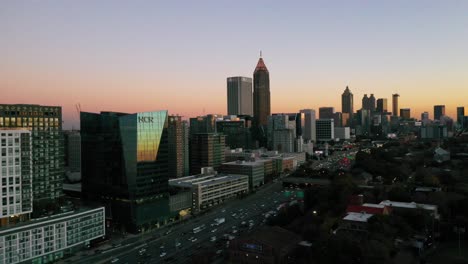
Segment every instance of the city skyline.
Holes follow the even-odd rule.
[[[393,93],[400,93],[399,108],[411,108],[412,117],[418,118],[423,111],[431,113],[434,105],[445,104],[447,114],[456,120],[456,107],[466,106],[468,77],[466,77],[468,52],[464,47],[468,45],[468,20],[465,16],[468,4],[463,2],[451,5],[433,1],[356,4],[348,3],[299,3],[293,7],[276,3],[250,5],[229,3],[213,3],[185,4],[182,9],[180,3],[160,4],[145,1],[134,4],[112,2],[112,11],[101,16],[111,2],[94,3],[62,3],[52,2],[30,3],[14,1],[2,4],[5,11],[0,24],[5,41],[0,42],[0,53],[5,59],[0,62],[0,86],[2,90],[2,103],[19,104],[59,105],[63,107],[64,128],[79,128],[79,117],[74,106],[79,103],[84,111],[93,112],[108,111],[129,112],[133,113],[167,109],[170,114],[179,114],[186,118],[209,113],[226,114],[225,83],[228,76],[242,76],[251,77],[260,49],[271,74],[271,113],[296,112],[300,109],[317,109],[323,106],[332,106],[339,112],[342,92],[348,84],[355,97],[354,109],[359,110],[358,100],[365,94],[374,94],[376,98],[387,98],[389,103]],[[238,42],[238,34],[230,34],[235,30],[243,32],[245,41]],[[257,27],[265,28],[259,34]],[[246,12],[231,12],[239,9]]]

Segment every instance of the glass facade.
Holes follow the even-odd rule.
[[[168,173],[168,118],[167,111],[160,111],[132,114],[113,113],[105,112],[99,114],[81,112],[82,159],[82,174],[83,194],[89,200],[104,202],[110,218],[116,225],[122,226],[131,232],[137,232],[164,221],[169,214]]]
[[[56,206],[56,200],[62,196],[63,168],[64,162],[62,124],[62,112],[61,107],[55,106],[25,105],[12,105],[0,104],[0,130],[7,129],[25,129],[31,132],[33,169],[32,170],[34,207],[33,214],[38,215],[42,214],[45,208],[52,206]]]

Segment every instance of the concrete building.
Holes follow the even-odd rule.
[[[219,171],[223,173],[233,174],[248,175],[249,189],[252,190],[257,188],[264,184],[265,180],[265,160],[253,160],[241,161],[235,161],[231,162],[223,163],[219,170]]]
[[[294,152],[294,144],[296,136],[296,119],[290,120],[290,115],[284,114],[275,114],[268,117],[268,142],[269,148],[273,150],[277,150],[283,152]]]
[[[315,142],[316,140],[316,125],[315,123],[316,119],[316,115],[315,110],[311,109],[302,109],[301,111],[300,109],[301,124],[303,124],[302,129],[302,136],[304,141],[306,142],[311,141]]]
[[[216,132],[223,134],[226,136],[225,142],[228,147],[233,149],[240,148],[246,149],[250,149],[254,148],[254,143],[250,131],[247,120],[239,118],[231,118],[230,119],[218,120],[216,122]]]
[[[335,127],[334,130],[334,138],[338,140],[349,140],[350,138],[350,128],[348,127]]]
[[[183,121],[180,116],[169,116],[168,121],[168,145],[169,149],[168,153],[169,157],[169,178],[175,178],[189,175],[189,129],[187,121]]]
[[[410,110],[411,112],[410,108],[403,108],[401,109],[400,110],[400,117],[405,120],[411,119],[411,114]]]
[[[169,185],[176,188],[190,189],[192,193],[192,209],[194,212],[198,212],[202,210],[218,204],[228,199],[235,197],[239,195],[248,193],[249,190],[248,175],[223,174],[219,174],[211,168],[203,168],[200,173],[202,174],[174,179],[169,180]]]
[[[6,226],[19,220],[24,220],[29,217],[26,215],[33,212],[33,192],[32,169],[33,171],[31,132],[24,130],[0,130],[0,149],[1,155],[0,172],[1,180],[0,197],[2,197],[0,201],[0,227]]]
[[[392,97],[392,115],[394,116],[398,116],[398,111],[399,107],[398,102],[398,98],[401,96],[398,94],[393,94]]]
[[[225,146],[225,140],[226,136],[222,134],[218,133],[201,133],[192,135],[190,145],[190,170],[191,174],[195,174],[199,172],[202,168],[207,167],[212,167],[216,169],[223,163],[225,162],[225,156],[224,152]]]
[[[42,218],[26,223],[17,225],[10,228],[0,228],[0,263],[54,263],[68,254],[77,250],[83,249],[90,245],[90,241],[105,237],[104,207],[94,209],[82,209]]]
[[[334,117],[334,107],[320,107],[319,110],[319,119],[333,119]]]
[[[253,105],[252,82],[253,84],[252,78],[238,76],[236,77],[227,77],[227,111],[228,115],[248,115],[253,116]]]
[[[445,105],[435,105],[434,108],[434,120],[440,120],[441,117],[445,115]]]
[[[12,105],[4,104],[0,104],[0,129],[25,129],[31,131],[32,149],[32,158],[33,164],[32,173],[33,187],[32,191],[33,195],[33,216],[40,216],[48,208],[53,208],[57,207],[59,199],[63,196],[62,189],[64,170],[64,148],[62,130],[62,109],[58,106],[49,106],[14,104]]]
[[[316,120],[316,129],[317,141],[329,141],[334,140],[335,137],[334,132],[334,120],[332,119],[320,119]]]

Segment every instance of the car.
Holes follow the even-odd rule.
[[[212,242],[216,241],[216,236],[212,236],[210,239],[211,243]]]
[[[111,260],[111,263],[115,263],[119,261],[119,259],[117,258],[115,258]]]
[[[213,233],[214,233],[218,230],[216,228],[210,231],[212,232]]]
[[[217,250],[216,253],[218,255],[222,253],[224,251],[220,249],[221,250]]]
[[[178,242],[174,245],[177,247],[181,246],[181,244],[182,243]]]
[[[162,245],[161,244],[160,249],[164,249],[164,247],[166,246]]]
[[[162,252],[160,255],[160,257],[165,257],[167,255],[166,252]]]
[[[193,238],[195,239],[191,240],[191,242],[196,242],[197,240],[197,238]]]
[[[226,209],[224,209],[221,211],[222,213],[226,212]]]
[[[189,241],[191,241],[195,238],[193,237],[188,238]]]
[[[234,229],[232,232],[234,234],[236,234],[238,231]]]

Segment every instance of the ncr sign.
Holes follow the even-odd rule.
[[[138,117],[138,123],[151,123],[155,122],[152,120],[155,118],[151,117]]]

